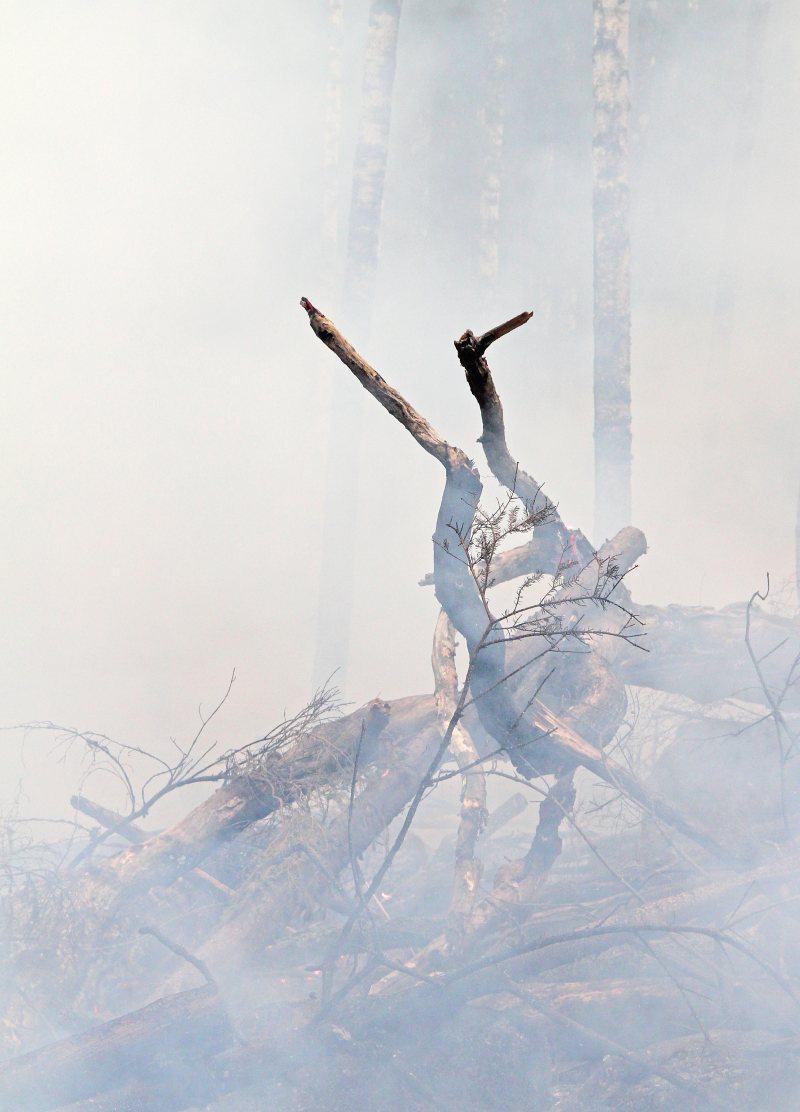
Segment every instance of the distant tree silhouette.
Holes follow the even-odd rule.
[[[593,148],[594,298],[594,350],[595,536],[601,541],[631,521],[630,293],[630,249],[628,160],[629,98],[629,0],[594,0],[593,79],[594,109]]]

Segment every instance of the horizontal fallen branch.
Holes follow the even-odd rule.
[[[235,1038],[225,1010],[217,993],[205,987],[162,998],[137,1011],[56,1043],[47,1045],[0,1066],[0,1109],[47,1112],[69,1102],[85,1100],[128,1079],[136,1080],[145,1069],[157,1086],[159,1073],[173,1072],[177,1061],[214,1055],[232,1044]]]

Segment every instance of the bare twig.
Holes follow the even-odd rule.
[[[209,987],[215,991],[219,991],[219,986],[205,963],[182,946],[169,939],[159,930],[153,926],[144,926],[139,928],[139,934],[144,935],[149,935],[153,937],[174,954],[189,963],[201,973]]]

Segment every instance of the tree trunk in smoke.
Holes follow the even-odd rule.
[[[342,114],[342,57],[343,35],[343,0],[327,0],[328,22],[328,69],[325,94],[323,149],[322,245],[325,285],[324,296],[332,300],[337,284],[336,278],[339,237],[339,172]]]
[[[208,1060],[234,1043],[234,1034],[223,1003],[214,990],[205,987],[192,989],[157,1000],[137,1011],[31,1052],[0,1067],[0,1098],[3,1108],[43,1112],[77,1100],[80,1108],[94,1108],[96,1103],[88,1098],[112,1085],[118,1086],[140,1077],[143,1063],[149,1066],[149,1088],[181,1078],[174,1061],[189,1047],[198,1058]],[[184,1088],[198,1070],[198,1064],[185,1068]],[[134,1108],[153,1108],[143,1100]]]
[[[663,0],[647,0],[631,13],[630,32],[630,78],[632,105],[629,139],[629,174],[633,190],[637,189],[645,161],[647,146],[650,137],[652,104],[657,75],[662,66],[670,17],[663,9]]]
[[[629,0],[594,0],[593,82],[594,102],[593,159],[594,281],[595,536],[598,543],[631,522],[630,304],[630,256],[628,160],[629,86],[628,76]]]
[[[370,10],[362,93],[362,106],[354,164],[342,313],[362,342],[368,339],[378,267],[381,216],[389,142],[391,105],[402,0],[373,0]],[[316,651],[313,678],[317,687],[336,671],[336,681],[341,690],[345,688],[353,589],[353,567],[356,556],[356,546],[361,400],[356,391],[337,391],[332,402],[326,480]]]
[[[378,264],[381,215],[389,142],[391,107],[401,6],[401,0],[374,0],[371,5],[363,81],[361,118],[354,163],[344,294],[345,310],[358,327],[368,331],[370,326]]]
[[[753,158],[761,117],[762,90],[764,82],[763,57],[772,0],[750,0],[746,7],[740,42],[743,55],[743,71],[732,92],[730,111],[736,122],[727,189],[723,202],[724,221],[716,255],[721,260],[714,299],[711,342],[712,358],[716,366],[727,370],[730,360],[737,295],[737,267],[742,246],[742,228],[746,227],[751,208],[750,189],[752,177]]]
[[[486,96],[482,113],[482,122],[485,134],[483,169],[480,202],[479,259],[481,282],[489,298],[493,293],[499,269],[499,239],[501,196],[503,139],[505,115],[506,84],[505,80],[508,21],[508,0],[493,0],[489,12],[487,80]]]

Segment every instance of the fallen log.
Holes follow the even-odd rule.
[[[477,895],[483,866],[475,848],[487,822],[486,776],[475,744],[463,721],[459,719],[451,732],[450,749],[461,772],[462,782],[460,820],[455,846],[455,864],[453,888],[448,916],[447,932],[450,948],[459,948]],[[432,660],[435,682],[435,694],[440,731],[444,734],[457,711],[458,697],[458,680],[455,663],[455,639],[453,627],[445,613],[441,610],[434,634]]]
[[[509,925],[506,915],[496,914],[491,935],[483,938],[483,931],[476,932],[480,944],[469,961],[450,961],[441,940],[435,940],[407,963],[410,977],[395,971],[374,982],[359,1014],[345,1012],[344,1024],[362,1030],[362,1024],[393,1029],[420,1008],[420,1015],[443,1015],[471,1000],[503,990],[498,974],[525,982],[637,940],[637,932],[668,935],[672,931],[693,933],[697,939],[721,937],[723,930],[692,925],[701,915],[723,924],[732,911],[740,909],[746,899],[769,894],[798,874],[800,857],[793,853],[743,874],[738,874],[652,900],[604,916],[602,926],[577,929],[570,927],[552,934],[542,933],[546,928],[534,917],[528,925],[518,919]],[[777,985],[791,1007],[800,1010],[800,994],[795,1002],[791,989]],[[479,920],[482,927],[487,923],[492,901],[486,901]]]
[[[565,1112],[583,1112],[588,1106],[599,1112],[615,1112],[619,1109],[640,1109],[667,1110],[680,1107],[681,1112],[704,1112],[716,1102],[726,1108],[741,1110],[794,1109],[796,1105],[800,1076],[800,1056],[796,1042],[763,1030],[739,1031],[722,1028],[709,1031],[709,1038],[700,1033],[653,1044],[647,1052],[648,1062],[662,1069],[680,1071],[681,1075],[702,1092],[702,1096],[682,1095],[676,1106],[674,1090],[651,1069],[632,1068],[629,1061],[607,1058],[580,1083],[564,1093],[559,1106]]]
[[[110,935],[118,946],[121,938],[132,937],[140,924],[136,917],[147,893],[156,886],[166,887],[201,864],[210,853],[231,842],[249,826],[323,784],[334,785],[348,776],[360,738],[364,768],[375,760],[380,737],[391,719],[381,760],[393,749],[403,750],[408,741],[436,725],[433,695],[399,699],[390,705],[376,699],[352,714],[312,729],[288,749],[274,754],[272,759],[232,779],[173,826],[105,860],[85,863],[64,880],[59,899],[41,909],[29,909],[22,891],[13,914],[25,938],[22,946],[3,955],[9,966],[3,989],[13,998],[20,968],[27,969],[24,986],[26,1000],[40,1015],[49,1016],[58,1000],[58,1010],[69,1008],[89,972],[105,960],[106,947],[96,944],[99,936]]]
[[[225,977],[258,959],[267,945],[281,937],[287,925],[301,917],[305,910],[317,907],[353,858],[361,855],[411,800],[441,740],[439,726],[432,724],[407,740],[401,749],[391,748],[385,767],[368,778],[350,807],[345,803],[323,831],[322,842],[312,857],[298,854],[294,868],[269,869],[269,863],[238,891],[216,932],[200,950],[200,955],[216,976]]]
[[[256,1085],[258,1089],[258,1108],[281,1107],[276,1102],[289,1087],[282,1076],[295,1070],[292,1080],[294,1087],[301,1088],[308,1060],[299,1056],[296,1064],[291,1057],[295,1035],[291,1029],[277,1034],[238,1044],[201,1059],[194,1059],[187,1065],[174,1064],[172,1068],[143,1080],[134,1080],[86,1099],[60,1106],[52,1112],[182,1112],[186,1109],[213,1107],[218,1100]],[[320,1053],[321,1048],[315,1047],[313,1035],[307,1039],[304,1049],[308,1056]],[[244,1107],[252,1107],[249,1101]]]
[[[94,819],[108,829],[114,829],[126,840],[136,845],[141,845],[154,836],[132,821],[126,821],[125,817],[81,795],[73,795],[70,800],[71,806],[76,810]],[[231,888],[205,870],[195,866],[190,875],[207,887],[227,897],[233,893]]]
[[[546,1000],[543,993],[532,992],[520,986],[512,990],[533,1012],[542,1015],[569,1040],[568,1045],[572,1053],[602,1057],[609,1055],[620,1058],[643,1073],[657,1076],[678,1090],[701,1098],[706,1097],[709,1107],[722,1108],[727,1107],[706,1094],[697,1086],[675,1071],[667,1069],[630,1048],[619,1041],[619,1033],[615,1030],[613,1039],[605,1032],[609,1029],[608,1016],[604,1022],[604,1032],[598,1031],[556,1007]]]
[[[27,1112],[47,1112],[67,1103],[86,1100],[128,1079],[133,1080],[147,1074],[158,1087],[159,1077],[180,1073],[180,1065],[213,1055],[233,1044],[234,1034],[224,1006],[216,992],[204,987],[161,998],[141,1009],[56,1043],[47,1045],[0,1065],[0,1107],[10,1110],[23,1109]]]

